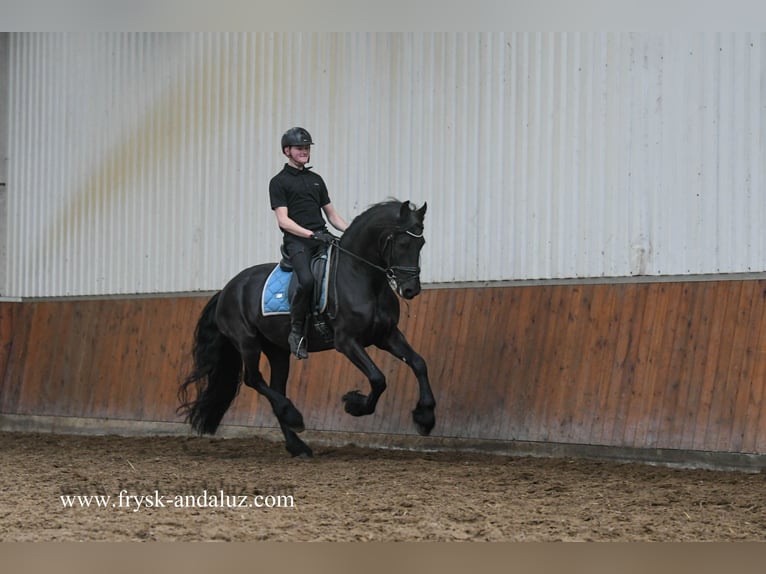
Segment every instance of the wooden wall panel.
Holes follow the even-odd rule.
[[[0,384],[6,380],[6,374],[9,364],[9,359],[14,338],[15,326],[14,318],[20,305],[7,303],[5,304],[0,304]]]
[[[766,453],[766,328],[766,281],[741,281],[554,285],[427,290],[403,309],[402,327],[415,348],[426,358],[438,404],[435,436],[725,452]],[[207,297],[170,298],[0,303],[0,412],[9,413],[176,422],[176,386],[188,368],[192,332]],[[374,416],[357,419],[344,414],[340,397],[351,389],[368,390],[367,381],[346,359],[334,352],[313,355],[307,362],[294,362],[288,392],[313,430],[413,434],[410,413],[417,399],[417,384],[407,365],[377,350],[370,351],[390,383]],[[231,424],[275,427],[269,404],[245,387],[224,420]]]

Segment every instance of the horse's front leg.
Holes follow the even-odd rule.
[[[416,376],[419,386],[419,398],[415,408],[412,412],[414,422],[419,433],[424,436],[429,435],[435,424],[435,401],[429,381],[426,362],[419,354],[414,351],[402,333],[398,329],[394,329],[387,338],[377,344],[378,347],[408,364]]]
[[[348,357],[354,365],[362,371],[370,383],[371,391],[369,395],[364,395],[358,391],[351,391],[345,394],[342,398],[346,412],[354,416],[362,416],[374,413],[379,398],[386,388],[385,376],[371,359],[365,350],[355,339],[340,337],[336,335],[335,348]]]

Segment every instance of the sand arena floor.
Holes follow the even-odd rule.
[[[186,437],[137,437],[56,435],[0,432],[2,459],[0,486],[0,541],[131,540],[326,541],[766,541],[766,478],[764,474],[680,469],[600,461],[514,457],[458,453],[427,453],[343,447],[316,447],[314,460],[292,460],[281,445],[261,439],[226,439]]]

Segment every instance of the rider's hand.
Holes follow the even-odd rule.
[[[327,244],[331,243],[337,238],[325,230],[321,230],[312,234],[311,239]]]

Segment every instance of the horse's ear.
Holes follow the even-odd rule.
[[[414,213],[418,219],[418,220],[422,222],[427,209],[427,202],[425,202],[421,208],[417,209],[415,205],[408,200],[402,203],[400,210],[400,219],[404,220],[410,217]]]

